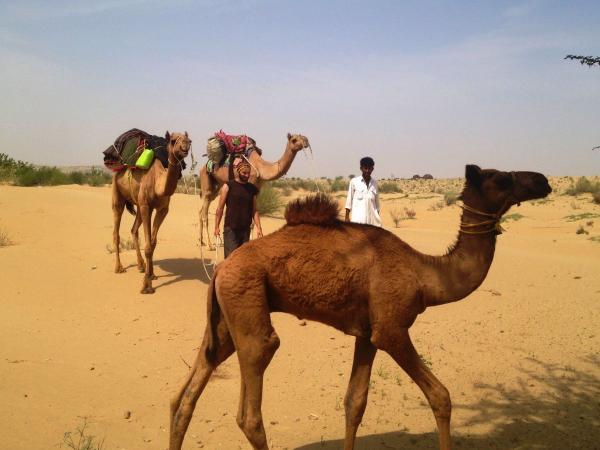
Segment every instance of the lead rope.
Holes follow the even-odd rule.
[[[207,264],[204,259],[202,241],[199,242],[202,266],[207,277],[210,281],[212,279],[206,266],[213,267],[212,271],[214,275],[214,270],[219,261],[219,247],[223,247],[223,243],[221,237],[219,236],[215,238],[215,255],[214,262]],[[180,167],[181,172],[186,192],[186,194],[189,194],[188,184],[185,176],[183,173],[183,166],[181,160],[176,158],[177,163]],[[191,143],[190,145],[190,151],[192,162],[190,169],[192,175],[197,163],[194,157]],[[200,215],[201,209],[199,203],[201,197],[195,195],[196,201],[197,216],[201,221]],[[194,193],[196,193],[196,180],[194,180]]]
[[[215,269],[219,262],[219,248],[224,246],[223,242],[220,236],[216,236],[215,239],[215,258],[213,263],[206,264],[204,260],[203,251],[203,247],[201,243],[200,244],[201,261],[206,275],[209,280],[213,280],[209,273],[207,267],[208,266],[213,268],[212,272],[214,273]]]
[[[316,167],[314,161],[314,155],[311,147],[310,144],[306,147],[303,147],[303,152],[305,156],[309,161],[311,168],[311,174],[313,177],[313,179],[317,188],[317,192],[321,195],[321,190],[318,182],[317,179],[316,172],[317,174]],[[310,151],[310,157],[308,156],[308,152],[306,151],[307,147]]]

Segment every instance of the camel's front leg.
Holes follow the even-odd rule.
[[[141,290],[141,294],[149,294],[155,291],[152,285],[153,264],[152,260],[153,252],[152,245],[151,222],[152,209],[147,205],[141,206],[140,204],[139,209],[144,230],[145,240],[145,251],[146,265],[142,289]]]
[[[115,180],[113,180],[112,206],[113,214],[113,245],[115,253],[115,273],[121,273],[125,272],[120,260],[120,237],[119,232],[121,220],[125,205],[125,201],[118,191]]]
[[[261,408],[264,373],[279,345],[279,339],[273,328],[264,330],[264,334],[259,332],[255,335],[250,335],[235,341],[239,343],[238,356],[242,380],[240,406],[237,416],[237,423],[244,433],[254,450],[268,450],[267,440],[263,422]]]
[[[153,254],[157,244],[157,237],[159,229],[167,214],[170,208],[166,207],[161,209],[157,209],[155,215],[152,226],[151,234],[151,238],[152,260],[153,258]],[[153,271],[153,265],[151,271],[151,276],[153,280],[157,279]]]
[[[451,402],[449,392],[427,367],[423,362],[417,353],[412,343],[408,334],[408,330],[401,330],[393,342],[390,349],[385,349],[421,389],[427,398],[436,420],[439,434],[439,446],[440,450],[451,450],[450,424],[451,412]]]
[[[136,252],[137,260],[137,267],[140,272],[145,272],[145,263],[141,253],[139,241],[139,227],[141,226],[142,222],[141,216],[138,208],[135,218],[134,223],[131,230],[133,240]]]
[[[353,450],[357,431],[362,419],[367,403],[369,384],[373,361],[377,350],[367,338],[357,337],[355,343],[354,357],[351,376],[346,394],[344,403],[346,416],[346,429],[344,445],[344,450]]]

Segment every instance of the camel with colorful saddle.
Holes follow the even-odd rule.
[[[206,230],[206,237],[209,248],[213,250],[208,222],[208,213],[211,202],[216,198],[222,185],[233,178],[233,168],[240,160],[246,160],[251,166],[251,173],[250,182],[260,188],[264,182],[277,179],[285,175],[291,166],[297,153],[303,149],[309,147],[308,139],[303,135],[287,133],[287,144],[283,154],[276,162],[270,162],[262,159],[262,151],[251,137],[244,135],[227,135],[221,130],[208,140],[207,153],[209,160],[200,170],[200,177],[201,195],[203,199],[199,222],[200,245],[204,245],[204,230]]]
[[[176,189],[178,181],[185,167],[185,160],[192,145],[187,133],[166,133],[164,138],[150,135],[140,130],[133,129],[119,136],[113,145],[104,152],[104,161],[106,166],[115,172],[112,183],[112,206],[114,219],[113,236],[113,244],[115,252],[115,273],[126,272],[120,261],[120,240],[119,231],[121,219],[125,208],[136,217],[131,232],[137,255],[138,270],[145,273],[141,293],[145,294],[154,293],[151,280],[156,279],[153,269],[153,255],[157,242],[158,231],[169,210],[170,199]],[[139,228],[143,224],[145,239],[145,263],[141,253],[139,243]],[[152,223],[152,211],[156,212]]]

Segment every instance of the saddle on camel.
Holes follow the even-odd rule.
[[[165,169],[168,167],[168,161],[167,140],[163,137],[149,134],[139,129],[134,128],[119,135],[114,143],[103,152],[104,156],[104,165],[109,169],[115,172],[120,172],[127,169],[134,170],[149,170],[155,158],[159,160]],[[186,168],[185,162],[181,160],[182,169]]]
[[[222,129],[207,140],[207,153],[202,156],[207,156],[208,160],[206,165],[208,173],[212,173],[220,167],[225,166],[231,166],[231,171],[239,158],[248,160],[249,156],[253,151],[257,151],[259,155],[262,155],[262,150],[256,146],[255,140],[245,135],[228,135]]]

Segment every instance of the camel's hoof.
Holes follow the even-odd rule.
[[[153,274],[154,275],[151,275],[150,279],[153,280],[157,280],[158,278],[157,276]]]
[[[121,266],[116,268],[115,269],[115,273],[125,273],[126,271],[126,269]]]
[[[151,294],[155,293],[155,289],[151,287],[146,287],[141,290],[142,295],[143,294]]]

